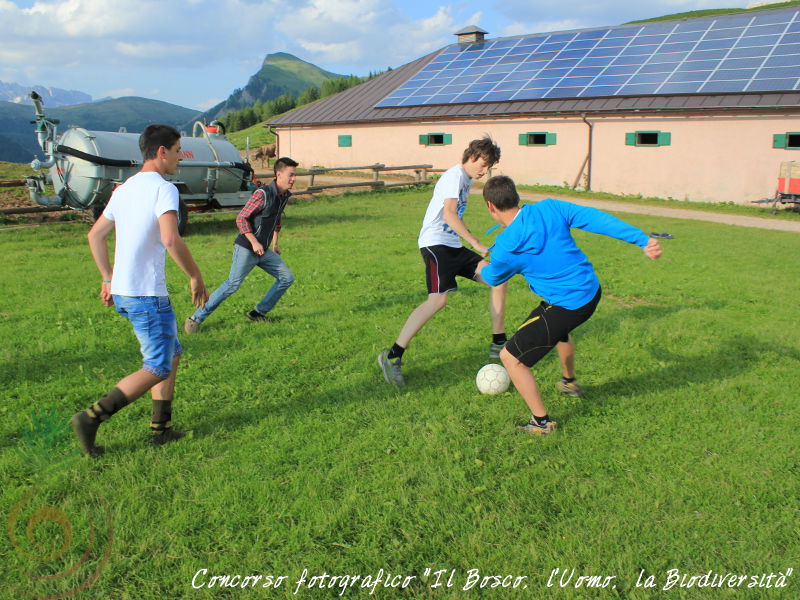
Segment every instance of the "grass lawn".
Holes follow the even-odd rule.
[[[636,247],[578,230],[574,234],[600,275],[605,295],[595,316],[577,331],[579,380],[588,392],[583,400],[557,396],[558,360],[550,355],[535,368],[550,413],[561,428],[548,438],[534,438],[513,429],[527,414],[514,390],[493,397],[478,394],[473,375],[486,362],[490,335],[487,289],[467,281],[406,352],[406,388],[385,385],[375,355],[392,343],[409,312],[425,297],[424,270],[415,242],[430,191],[403,191],[301,201],[288,210],[280,243],[297,279],[266,324],[252,324],[243,317],[272,281],[254,272],[193,338],[185,336],[173,419],[190,437],[157,450],[146,445],[150,400],[142,398],[101,428],[98,438],[107,453],[95,461],[76,456],[71,433],[61,442],[61,425],[141,364],[130,325],[96,298],[100,282],[80,222],[0,233],[0,390],[0,506],[6,526],[0,536],[0,598],[71,597],[83,599],[268,598],[389,598],[458,599],[464,598],[793,599],[800,597],[800,486],[799,403],[800,241],[796,234],[629,214],[624,219],[646,231],[670,231],[662,261],[648,261]],[[187,241],[212,290],[228,275],[235,227],[233,214],[193,217]],[[743,574],[770,588],[681,587],[669,576],[673,568],[683,576]],[[511,333],[539,301],[518,278],[510,286],[506,325]],[[192,312],[186,278],[169,258],[167,276],[179,321]],[[376,587],[318,588],[322,574],[383,577]],[[209,587],[213,575],[261,575],[255,587]],[[477,195],[464,216],[474,231],[483,232],[491,223]],[[511,577],[492,581],[520,587],[480,588],[469,574]],[[287,576],[278,587],[264,587],[268,576]]]

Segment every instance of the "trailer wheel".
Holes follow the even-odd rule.
[[[94,204],[89,207],[84,209],[78,209],[76,212],[80,215],[80,219],[92,226],[100,216],[101,216],[106,205],[104,204]]]
[[[188,222],[188,209],[186,205],[183,200],[179,200],[178,219],[178,230],[180,235],[183,236],[185,235],[186,229]]]

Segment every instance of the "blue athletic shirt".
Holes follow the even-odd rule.
[[[516,274],[522,274],[533,292],[551,304],[572,310],[582,307],[592,299],[598,291],[600,283],[588,258],[577,246],[569,229],[575,228],[609,236],[644,248],[650,239],[644,232],[602,211],[550,198],[534,204],[523,204],[515,218],[496,239],[490,264],[482,269],[481,276],[489,285],[497,285],[506,281]]]

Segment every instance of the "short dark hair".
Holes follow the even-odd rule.
[[[158,149],[162,146],[169,149],[181,138],[181,134],[175,128],[168,125],[155,123],[147,126],[139,137],[139,147],[144,161],[151,160],[157,157]]]
[[[504,211],[518,206],[520,199],[513,180],[509,177],[504,175],[499,175],[490,178],[486,182],[483,189],[483,195],[485,200],[493,205],[499,210]]]
[[[462,164],[467,162],[473,157],[483,158],[489,167],[499,162],[501,152],[499,147],[488,135],[480,139],[473,140],[466,149],[463,154],[462,160]]]
[[[299,163],[288,157],[281,157],[276,160],[274,164],[274,170],[275,176],[280,171],[287,167],[298,167]]]

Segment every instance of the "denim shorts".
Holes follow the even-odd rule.
[[[162,379],[167,379],[172,369],[173,357],[181,355],[183,351],[177,336],[177,321],[168,296],[151,296],[137,297],[113,295],[116,311],[131,321],[136,336],[139,341],[141,353],[143,357],[143,369]]]

